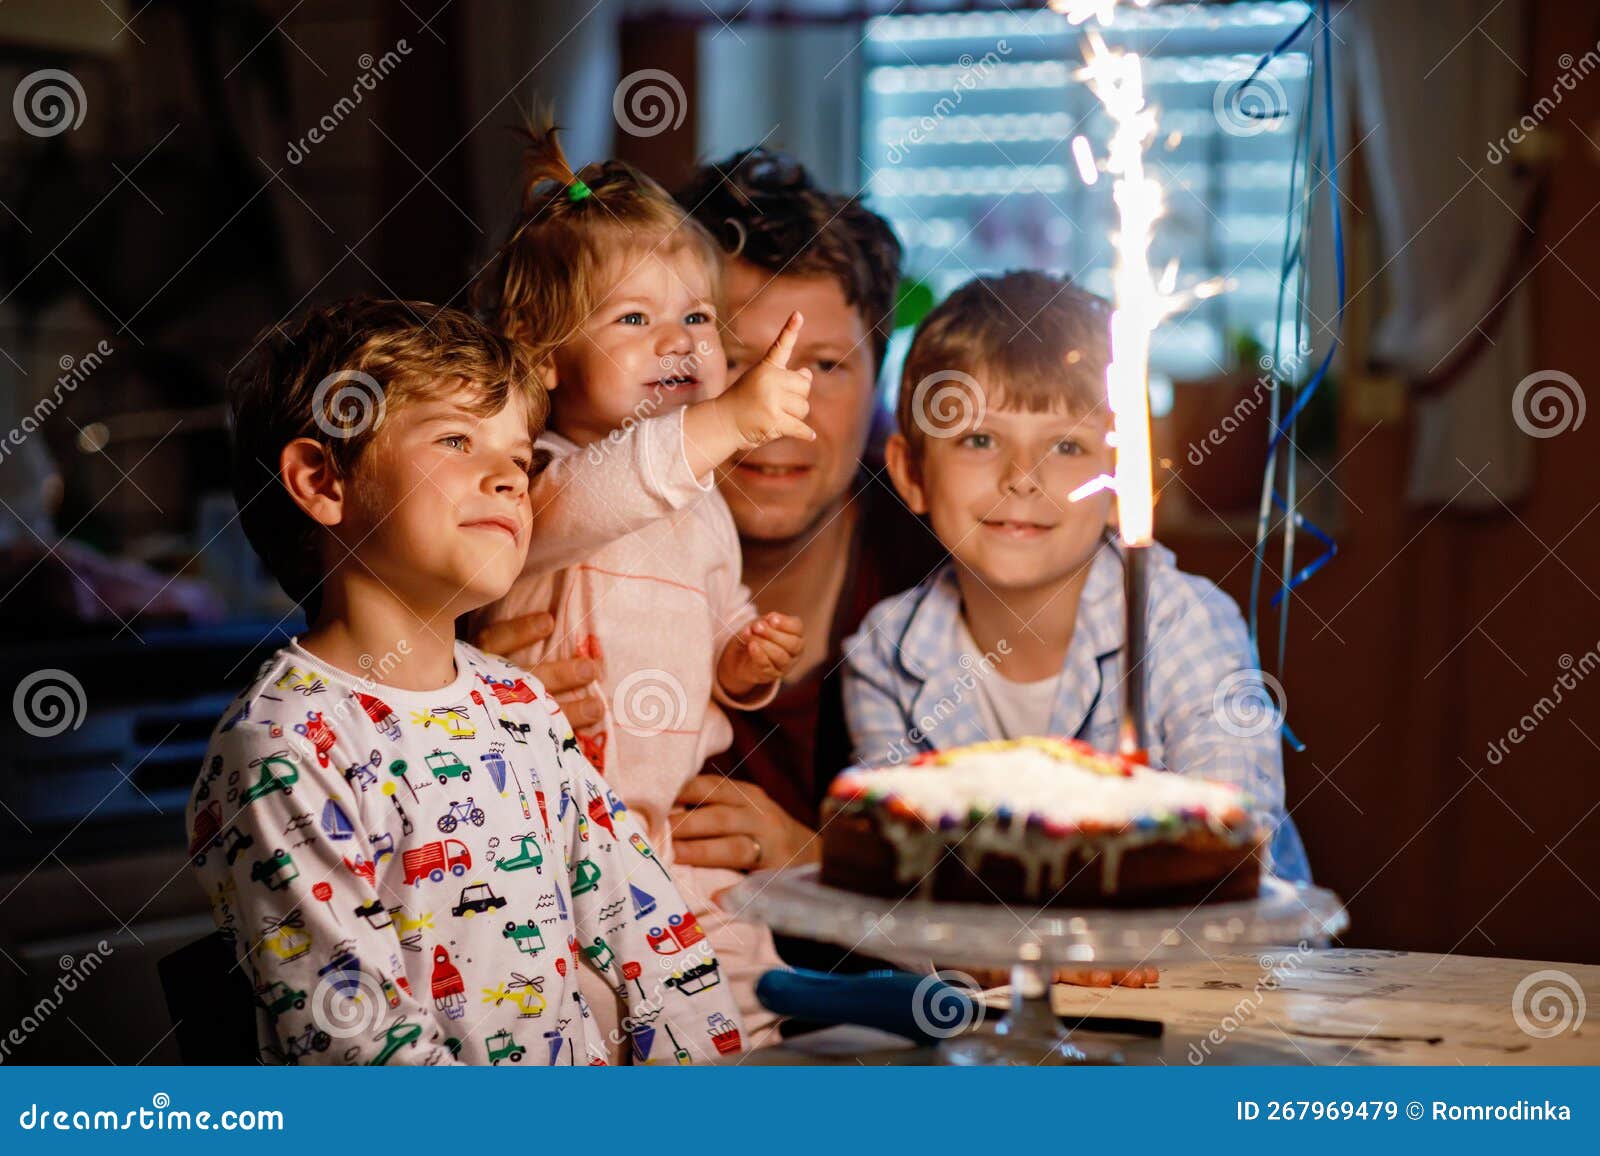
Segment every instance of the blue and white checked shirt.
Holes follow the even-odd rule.
[[[1253,710],[1270,707],[1241,614],[1233,601],[1209,580],[1177,570],[1171,551],[1153,544],[1149,559],[1149,752],[1153,765],[1241,786],[1273,820],[1276,831],[1269,848],[1271,872],[1290,881],[1311,882],[1310,868],[1299,834],[1285,812],[1280,727]],[[975,681],[990,676],[959,641],[961,601],[954,565],[947,565],[915,588],[879,602],[845,644],[844,705],[858,765],[897,763],[919,751],[950,748],[1000,737],[985,732]],[[1112,751],[1117,746],[1124,633],[1123,561],[1119,545],[1106,540],[1091,563],[1048,730]]]

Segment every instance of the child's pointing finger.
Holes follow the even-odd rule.
[[[777,367],[786,369],[803,322],[803,316],[797,311],[792,313],[763,359],[767,363]]]

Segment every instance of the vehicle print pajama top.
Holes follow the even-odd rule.
[[[630,1013],[619,1026],[635,1063],[685,1063],[740,1051],[740,1022],[710,943],[626,808],[585,760],[562,712],[531,674],[457,642],[455,682],[435,692],[406,691],[334,669],[292,642],[270,659],[216,727],[187,811],[191,862],[254,987],[261,1058],[266,1062],[368,1064],[592,1064],[614,1054],[578,989],[580,966],[601,974]]]

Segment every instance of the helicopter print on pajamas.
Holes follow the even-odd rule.
[[[613,1054],[577,986],[580,967],[597,971],[616,994],[620,1017],[659,1029],[627,1036],[635,1063],[678,1063],[715,1058],[737,1037],[737,1009],[721,984],[713,948],[621,802],[586,761],[563,714],[534,677],[458,642],[456,682],[433,693],[402,690],[338,671],[291,643],[266,663],[214,732],[187,812],[190,860],[255,989],[258,1043],[264,1063],[597,1065]]]

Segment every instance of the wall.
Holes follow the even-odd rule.
[[[1486,753],[1542,696],[1549,696],[1567,657],[1577,660],[1600,645],[1600,420],[1536,443],[1536,480],[1529,496],[1512,510],[1472,517],[1438,509],[1410,509],[1400,499],[1406,478],[1408,431],[1401,397],[1392,396],[1394,385],[1354,379],[1344,398],[1336,484],[1350,496],[1339,538],[1341,555],[1304,588],[1304,601],[1293,613],[1285,679],[1290,721],[1309,747],[1286,761],[1290,801],[1320,882],[1350,901],[1353,924],[1345,942],[1367,946],[1592,962],[1600,958],[1600,675],[1581,684],[1496,766]],[[1553,172],[1552,198],[1525,291],[1533,296],[1535,368],[1565,370],[1594,396],[1593,336],[1600,320],[1600,79],[1590,76],[1550,120],[1561,153]],[[1578,5],[1536,5],[1530,82],[1533,92],[1548,92],[1563,52],[1580,56],[1596,42],[1593,11]],[[1186,566],[1218,577],[1241,601],[1248,591],[1248,549],[1234,538],[1188,538],[1172,542]],[[1352,213],[1352,285],[1375,273],[1385,255],[1372,252],[1370,228]],[[1355,342],[1376,301],[1355,302]],[[1403,407],[1394,420],[1369,419],[1394,401]]]

